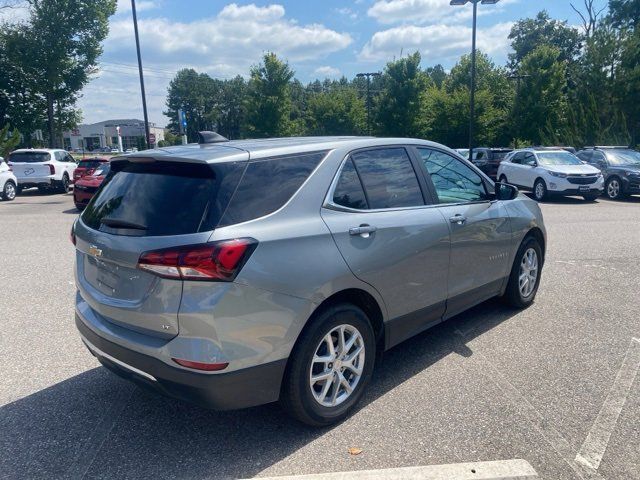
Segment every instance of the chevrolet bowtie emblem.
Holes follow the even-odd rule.
[[[102,250],[98,248],[94,245],[91,245],[88,250],[88,253],[93,256],[95,257],[99,257],[102,256]]]

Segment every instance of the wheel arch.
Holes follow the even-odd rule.
[[[539,227],[532,227],[527,233],[524,237],[521,243],[525,241],[527,238],[532,237],[540,244],[542,250],[543,256],[543,261],[546,256],[546,243],[544,235],[542,231]]]

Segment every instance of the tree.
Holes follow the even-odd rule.
[[[274,53],[266,53],[261,64],[252,67],[247,90],[245,128],[248,135],[254,137],[276,137],[289,135],[292,129],[291,117],[291,102],[290,83],[294,76],[294,73],[286,62],[281,61]]]
[[[552,20],[544,9],[534,18],[522,19],[515,23],[511,30],[509,37],[514,53],[509,54],[509,66],[513,71],[517,68],[524,58],[539,46],[544,45],[550,45],[559,50],[559,60],[569,62],[574,61],[581,51],[581,36],[578,30],[569,26],[566,21]]]
[[[425,72],[431,80],[437,87],[441,87],[443,83],[447,77],[447,74],[441,64],[438,64],[432,67],[428,67]]]
[[[328,90],[311,95],[308,101],[307,122],[307,131],[313,135],[362,135],[366,129],[366,111],[364,99],[359,97],[355,88],[344,85],[338,85]]]
[[[230,139],[242,138],[242,126],[245,120],[245,116],[244,101],[246,94],[247,85],[244,79],[239,75],[232,79],[224,81],[221,92],[221,96],[218,107],[216,118],[218,125],[218,133]]]
[[[586,39],[590,39],[597,26],[598,19],[607,7],[598,8],[595,3],[595,0],[583,0],[585,11],[584,13],[572,3],[570,3],[571,8],[578,14],[581,19]]]
[[[566,113],[567,109],[566,88],[566,61],[561,59],[562,55],[560,49],[543,44],[536,48],[523,59],[519,71],[525,75],[529,75],[517,97],[515,111],[518,131],[521,137],[529,139],[537,144],[543,144],[547,143],[556,144],[561,141],[560,134],[567,126]]]
[[[388,63],[385,68],[383,75],[383,90],[380,96],[377,109],[377,129],[381,134],[386,135],[407,137],[418,136],[421,130],[420,109],[421,94],[429,84],[430,79],[420,68],[421,57],[418,51],[407,57]]]
[[[168,88],[167,109],[164,113],[170,120],[168,127],[174,132],[179,132],[178,119],[178,110],[183,109],[187,120],[187,138],[194,140],[198,137],[198,131],[209,130],[215,130],[215,125],[218,114],[218,104],[222,89],[221,82],[215,80],[205,73],[198,73],[193,69],[181,69],[171,81]]]
[[[30,16],[28,30],[25,40],[32,45],[37,54],[21,60],[28,65],[27,70],[33,74],[31,80],[36,86],[32,87],[44,96],[46,103],[48,134],[48,142],[51,147],[58,145],[57,139],[61,130],[76,118],[75,105],[79,93],[86,83],[96,67],[98,59],[102,52],[101,42],[105,39],[108,33],[108,19],[116,11],[116,0],[28,0]]]
[[[20,132],[16,129],[11,130],[10,125],[8,124],[1,128],[0,129],[0,157],[7,158],[10,152],[16,148],[20,142]]]

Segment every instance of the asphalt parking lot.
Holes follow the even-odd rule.
[[[640,197],[619,203],[601,199],[594,204],[571,198],[542,204],[550,241],[538,299],[530,309],[518,313],[492,300],[395,348],[386,354],[360,409],[344,423],[329,429],[313,430],[293,422],[275,404],[236,412],[211,412],[157,396],[126,383],[99,366],[80,341],[74,326],[73,250],[68,233],[76,214],[71,195],[42,195],[35,191],[27,191],[13,202],[0,202],[0,478],[239,478],[525,458],[543,479],[640,479],[640,376],[636,376],[640,355],[640,321]],[[359,455],[349,455],[349,447],[363,449]]]

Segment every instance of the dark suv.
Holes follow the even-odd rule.
[[[598,168],[601,170],[605,181],[605,187],[604,192],[607,197],[613,200],[621,199],[631,194],[640,194],[640,153],[627,147],[587,147],[576,154],[581,160]]]
[[[514,149],[506,148],[489,148],[481,147],[479,148],[474,148],[472,161],[477,167],[494,180],[496,179],[498,168],[501,161]]]

